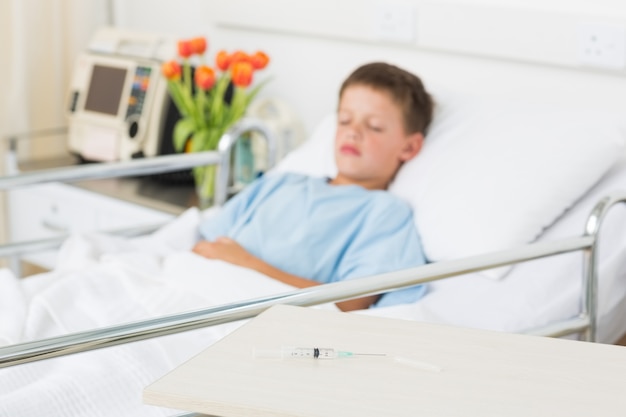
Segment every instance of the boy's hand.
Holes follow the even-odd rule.
[[[216,259],[240,266],[255,270],[267,276],[297,288],[305,288],[320,285],[318,282],[291,274],[278,269],[251,254],[235,241],[226,237],[219,237],[214,242],[204,241],[200,241],[193,247],[192,251],[197,254],[210,259]],[[346,311],[369,308],[380,297],[376,295],[341,302],[336,304],[341,310]]]
[[[199,241],[192,250],[195,253],[207,258],[221,260],[236,265],[246,267],[250,267],[255,259],[255,257],[248,252],[240,245],[235,241],[226,237],[219,237],[214,242],[204,241]]]

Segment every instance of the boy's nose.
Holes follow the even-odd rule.
[[[354,126],[352,126],[347,130],[346,135],[347,137],[353,140],[359,140],[361,136],[361,134],[358,128]]]

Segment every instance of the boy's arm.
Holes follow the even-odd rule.
[[[220,237],[213,242],[203,241],[198,242],[193,249],[194,252],[209,259],[218,259],[236,265],[252,269],[274,279],[297,288],[306,288],[322,284],[318,282],[291,274],[274,267],[246,251],[243,247],[233,240],[225,237]],[[343,311],[349,311],[368,308],[378,300],[379,296],[369,296],[335,303]]]
[[[382,200],[369,211],[370,216],[367,221],[361,224],[360,233],[355,236],[345,253],[339,269],[341,279],[352,279],[397,271],[415,267],[426,263],[418,233],[415,227],[411,210],[408,205],[394,198]],[[415,302],[426,293],[426,284],[420,284],[408,288],[386,292],[376,301],[376,307],[410,303]]]

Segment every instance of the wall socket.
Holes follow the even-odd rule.
[[[596,23],[586,23],[578,26],[578,60],[581,65],[600,68],[613,69],[624,69],[626,66],[626,27],[619,25]]]
[[[414,41],[415,35],[415,9],[412,4],[396,2],[380,1],[374,1],[371,6],[374,38],[378,40],[409,43]]]

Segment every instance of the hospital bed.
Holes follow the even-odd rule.
[[[0,368],[13,380],[16,402],[20,397],[19,383],[36,384],[18,370],[66,373],[79,358],[86,369],[84,383],[98,381],[91,394],[106,398],[121,381],[113,379],[104,385],[111,370],[91,370],[109,352],[123,352],[112,361],[126,371],[136,362],[134,385],[122,386],[123,391],[135,389],[229,332],[246,320],[278,303],[334,309],[333,302],[428,282],[430,292],[416,304],[374,309],[358,313],[555,337],[578,335],[584,340],[614,343],[626,330],[626,234],[626,213],[616,204],[626,202],[626,193],[620,192],[626,179],[622,131],[601,114],[587,119],[587,124],[559,111],[536,121],[544,132],[527,146],[543,144],[527,154],[513,144],[529,132],[510,130],[516,119],[527,120],[527,111],[548,115],[546,108],[524,107],[517,103],[488,103],[443,91],[436,93],[439,109],[422,155],[402,169],[390,190],[413,204],[429,263],[422,267],[295,291],[269,279],[259,286],[253,283],[258,276],[244,277],[235,288],[215,290],[225,294],[213,305],[177,305],[169,313],[134,321],[114,323],[94,329],[52,335],[0,348]],[[25,174],[0,179],[0,188],[8,188],[50,181],[68,181],[178,169],[207,164],[221,164],[218,188],[219,202],[224,202],[228,154],[233,142],[243,131],[258,130],[268,139],[272,135],[256,121],[244,121],[223,137],[218,152],[156,157],[152,159]],[[295,171],[315,175],[333,175],[332,152],[333,115],[327,116],[307,143],[279,163],[275,170]],[[452,213],[475,228],[466,246],[447,240],[453,226],[439,235],[420,222],[454,223],[454,219],[436,217]],[[533,165],[520,181],[507,183],[511,196],[489,180],[506,177],[501,171],[491,171],[520,159]],[[139,391],[107,402],[116,404],[113,416],[132,412],[166,416],[168,411],[137,407]],[[180,230],[167,224],[152,235],[160,244],[181,236]],[[212,213],[191,213],[180,216],[189,240],[197,221]],[[203,262],[188,255],[171,261],[173,270],[187,263],[186,273],[193,275],[193,268]],[[550,198],[532,209],[536,216],[529,219],[517,197],[528,199],[530,194],[533,200]],[[193,286],[199,282],[180,274],[176,279],[194,293],[210,288]],[[503,128],[510,138],[497,150],[500,157],[483,157],[489,146],[501,145]],[[0,250],[3,255],[23,253],[28,245],[10,244]],[[128,296],[151,292],[150,267],[147,274],[137,274],[137,281],[146,280],[146,287]],[[85,401],[82,393],[52,393],[50,399],[66,394],[69,403]],[[525,223],[511,238],[502,230],[508,223]],[[454,164],[460,179],[436,177]],[[439,204],[443,199],[451,205],[429,213],[428,201],[433,199]],[[221,265],[214,270],[215,275],[241,273],[235,268]],[[546,170],[559,181],[546,177],[531,178],[532,170]],[[462,194],[467,182],[483,178],[469,194]],[[542,213],[540,208],[555,199],[559,206]],[[156,351],[172,355],[163,360],[150,355]],[[483,212],[487,204],[507,213]],[[544,167],[543,155],[554,162],[555,168]],[[74,248],[91,243],[79,236]],[[589,141],[586,128],[593,128],[594,142]],[[566,139],[569,153],[556,145]],[[495,234],[484,228],[486,221],[492,223]],[[34,244],[38,246],[59,245],[57,241]],[[476,170],[463,172],[464,161]],[[425,178],[421,169],[433,171],[432,177]],[[562,130],[565,120],[576,128]],[[133,356],[132,349],[143,346],[141,353]],[[73,354],[97,349],[87,356]],[[458,142],[459,137],[471,142],[468,146]],[[468,236],[458,235],[458,241],[468,241]],[[573,131],[583,132],[579,138],[574,137]],[[159,362],[150,370],[141,368]],[[123,241],[110,241],[125,247]],[[480,201],[472,203],[472,194]]]

